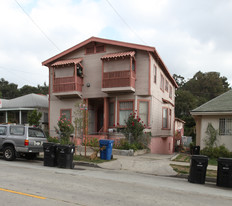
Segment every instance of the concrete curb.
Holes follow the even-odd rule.
[[[206,182],[216,183],[217,182],[217,178],[209,177],[206,176],[205,181]],[[187,174],[179,174],[175,176],[171,176],[173,177],[187,179],[188,180],[189,175]]]

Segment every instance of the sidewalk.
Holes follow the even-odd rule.
[[[142,173],[163,176],[177,176],[177,174],[172,168],[170,165],[171,164],[177,165],[190,166],[190,163],[184,162],[182,162],[170,161],[175,158],[176,154],[171,155],[149,154],[143,154],[145,155],[133,156],[124,156],[114,155],[115,160],[107,162],[97,164],[98,167],[106,169],[117,170],[125,170]],[[207,169],[212,170],[217,170],[217,166],[208,165]]]

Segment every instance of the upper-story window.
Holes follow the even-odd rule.
[[[96,53],[105,52],[105,46],[103,45],[90,45],[92,46],[87,46],[86,49],[86,54],[92,54]]]
[[[172,86],[170,84],[169,89],[169,98],[172,99]]]
[[[164,90],[164,77],[161,73],[161,75],[160,88],[163,92]]]
[[[154,78],[154,83],[158,82],[157,81],[157,68],[155,64],[153,68]]]
[[[168,88],[169,86],[167,78],[165,81],[165,89],[168,93]]]

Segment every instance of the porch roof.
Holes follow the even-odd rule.
[[[130,57],[134,57],[135,53],[135,51],[130,51],[126,52],[122,52],[116,53],[107,54],[100,58],[103,60],[109,59],[113,59],[121,57],[125,57],[129,56]]]
[[[2,99],[2,108],[0,108],[2,111],[10,108],[14,108],[14,110],[17,108],[48,108],[48,96],[42,95],[40,95],[32,93],[32,94],[25,95],[17,98],[11,99],[10,100]]]
[[[76,58],[74,59],[69,59],[57,61],[50,66],[54,66],[67,65],[70,64],[76,64],[80,63],[83,59],[84,58]]]

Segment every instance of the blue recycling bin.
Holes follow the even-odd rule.
[[[100,150],[100,158],[106,160],[111,160],[112,151],[114,140],[109,140],[101,139],[100,141],[99,139],[100,147],[101,148],[103,148],[105,145],[105,148]]]

